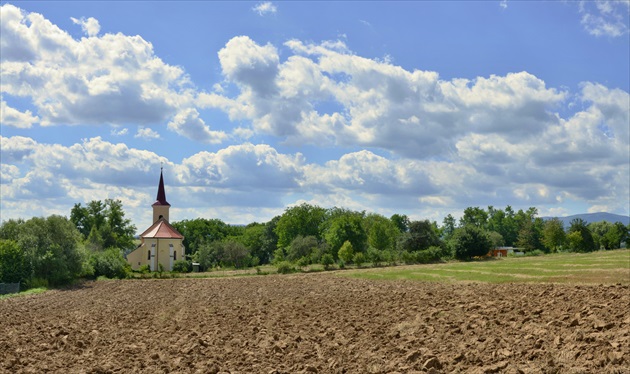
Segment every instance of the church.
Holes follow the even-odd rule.
[[[136,249],[127,255],[127,259],[133,270],[139,270],[143,265],[147,265],[151,271],[156,271],[160,270],[160,266],[165,271],[172,271],[174,262],[185,259],[185,249],[183,243],[184,236],[177,231],[173,226],[169,224],[169,210],[171,205],[167,202],[164,185],[163,172],[161,169],[156,201],[152,204],[153,212],[153,224],[140,235],[141,243]]]

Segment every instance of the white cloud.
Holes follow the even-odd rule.
[[[590,34],[598,37],[602,36],[615,37],[619,37],[626,34],[630,31],[628,23],[628,16],[630,13],[630,1],[625,0],[621,1],[580,1],[579,5],[579,9],[582,16],[581,22],[586,31]]]
[[[268,14],[275,14],[277,11],[277,7],[271,2],[261,2],[252,8],[253,11],[257,13],[261,16],[264,16]]]
[[[214,144],[219,144],[227,138],[227,134],[221,131],[212,131],[208,125],[206,125],[203,119],[199,117],[199,112],[193,108],[189,108],[179,112],[168,125],[169,129],[189,138],[203,143]]]
[[[502,0],[499,2],[499,6],[503,9],[507,9],[508,7],[508,0]]]
[[[137,131],[136,135],[134,135],[135,138],[139,138],[147,140],[158,139],[160,139],[160,134],[150,128],[145,128],[141,126],[140,126]]]
[[[38,123],[39,121],[39,117],[33,115],[31,111],[27,110],[25,112],[21,112],[13,108],[8,106],[6,102],[3,99],[0,103],[0,122],[3,125],[15,127],[20,128],[31,128],[33,124]]]
[[[114,136],[123,136],[127,134],[128,133],[128,129],[127,128],[123,128],[119,130],[118,130],[115,128],[111,130],[110,134]]]
[[[497,133],[512,138],[533,136],[558,120],[551,110],[565,99],[566,93],[546,86],[544,81],[526,72],[512,73],[502,76],[479,77],[474,80],[457,79],[443,82],[435,72],[415,70],[411,72],[387,62],[373,60],[350,54],[343,42],[325,42],[319,45],[305,44],[297,40],[288,41],[284,45],[296,53],[281,63],[276,49],[270,45],[260,46],[247,37],[235,37],[218,53],[224,74],[228,80],[237,84],[241,92],[230,105],[220,101],[217,94],[208,95],[204,102],[208,105],[221,108],[232,116],[237,104],[241,109],[238,114],[251,120],[255,131],[281,137],[291,144],[305,143],[339,145],[353,145],[382,148],[408,157],[429,158],[451,153],[459,137],[472,132]],[[321,110],[318,105],[323,102],[331,103],[327,109]]]
[[[168,65],[155,56],[152,45],[138,36],[126,36],[122,34],[109,34],[76,40],[38,13],[26,13],[11,4],[4,4],[1,9],[0,41],[2,46],[2,64],[0,70],[2,94],[30,98],[36,109],[42,125],[69,124],[142,124],[163,122],[175,114],[177,108],[193,101],[193,94],[188,88],[188,79],[181,68]],[[88,34],[95,35],[98,23],[94,18],[78,22],[87,28]]]
[[[75,24],[80,25],[84,33],[90,37],[96,36],[100,31],[100,26],[99,21],[92,17],[90,17],[87,19],[84,18],[78,19],[71,17],[72,22]]]

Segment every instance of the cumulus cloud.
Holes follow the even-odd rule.
[[[271,2],[260,2],[253,7],[252,10],[257,13],[261,16],[264,16],[268,14],[275,14],[277,11],[277,7]]]
[[[617,37],[623,36],[629,32],[628,17],[630,10],[630,1],[579,1],[579,10],[582,16],[581,23],[588,33],[598,37],[602,36]]]
[[[240,93],[230,105],[219,100],[220,94],[209,95],[203,100],[205,105],[222,109],[231,115],[237,106],[241,108],[240,115],[251,120],[255,131],[280,137],[292,144],[307,143],[337,145],[354,145],[385,149],[407,157],[423,159],[442,156],[453,151],[459,138],[469,133],[497,133],[509,138],[517,138],[534,136],[559,120],[551,110],[565,100],[566,92],[547,87],[544,81],[527,72],[512,73],[502,76],[479,77],[473,80],[459,79],[443,82],[435,72],[417,70],[409,71],[385,61],[372,60],[352,54],[342,41],[306,44],[296,40],[286,41],[285,46],[295,53],[281,63],[277,50],[269,44],[263,46],[244,36],[232,38],[218,54],[225,78],[240,87]]]
[[[111,130],[110,134],[114,136],[123,136],[127,134],[128,133],[128,129],[127,128],[123,128],[119,130],[115,128]]]
[[[168,123],[168,128],[173,131],[190,139],[210,144],[219,144],[227,138],[227,134],[221,131],[212,131],[208,125],[206,125],[203,119],[199,117],[199,113],[195,108],[190,108],[181,111],[175,115],[172,121]]]
[[[150,128],[145,128],[141,126],[140,126],[137,131],[136,135],[134,135],[135,138],[139,138],[147,140],[158,139],[160,139],[160,134]]]
[[[92,17],[90,17],[87,19],[84,18],[78,19],[71,17],[72,22],[75,24],[80,25],[84,33],[90,37],[96,36],[100,31],[100,26],[99,21]]]
[[[39,121],[39,117],[33,115],[31,111],[27,110],[25,112],[21,112],[13,108],[8,106],[6,102],[3,99],[0,103],[0,121],[3,125],[15,127],[20,128],[31,128],[33,124],[38,123]]]
[[[165,121],[175,113],[177,108],[193,100],[193,95],[188,88],[188,79],[181,68],[166,64],[155,55],[151,44],[138,36],[128,36],[121,34],[108,34],[98,37],[98,21],[92,18],[77,21],[91,38],[75,39],[38,13],[27,13],[10,4],[3,4],[1,13],[0,42],[2,49],[2,64],[0,71],[3,95],[31,98],[42,125],[69,124],[119,124],[136,123],[145,124]]]

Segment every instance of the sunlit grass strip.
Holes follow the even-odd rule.
[[[630,284],[630,250],[618,250],[614,251],[602,251],[586,254],[554,254],[545,256],[508,258],[468,262],[456,262],[443,264],[423,265],[346,271],[342,275],[370,279],[395,280],[411,280],[433,282],[449,282],[518,283],[544,283],[613,284],[617,283]]]
[[[9,294],[1,295],[0,296],[0,300],[8,299],[9,298],[18,297],[42,293],[48,290],[47,288],[33,288],[22,292]]]

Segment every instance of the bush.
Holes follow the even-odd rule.
[[[272,264],[276,265],[279,263],[286,261],[284,252],[282,248],[277,248],[273,253]]]
[[[192,263],[186,260],[178,260],[174,262],[173,267],[173,272],[182,273],[187,273],[192,271]]]
[[[338,257],[341,261],[345,262],[349,262],[352,260],[354,253],[353,247],[350,241],[345,241],[343,245],[341,247],[338,252]]]
[[[0,240],[0,283],[20,283],[24,284],[30,277],[31,273],[31,267],[24,252],[17,243],[11,240]]]
[[[310,263],[310,259],[307,257],[301,257],[297,262],[297,266],[299,266],[301,268],[307,267]]]
[[[276,263],[277,271],[280,274],[287,274],[292,273],[296,271],[295,267],[289,262],[287,261],[283,261]]]
[[[322,256],[321,261],[322,265],[323,265],[325,270],[329,270],[329,269],[334,263],[335,262],[333,257],[331,254],[327,253]]]
[[[139,267],[138,272],[142,274],[146,274],[150,272],[150,266],[147,264],[140,266],[140,269]]]
[[[537,256],[544,255],[544,252],[541,250],[537,249],[535,250],[526,252],[525,255],[526,256]]]
[[[482,229],[472,225],[468,225],[456,230],[453,236],[452,243],[454,251],[455,257],[461,260],[467,260],[476,256],[485,256],[491,248],[492,244],[486,232]]]
[[[383,252],[371,246],[368,250],[367,256],[369,261],[375,266],[380,266],[384,259]]]
[[[109,248],[102,252],[93,252],[90,256],[89,262],[94,271],[93,276],[95,277],[104,276],[108,278],[116,278],[123,279],[128,277],[131,270],[129,265],[122,255],[121,251],[117,248]]]
[[[359,252],[353,256],[353,262],[358,266],[356,267],[361,267],[365,262],[365,257],[363,253]]]

